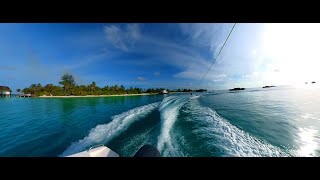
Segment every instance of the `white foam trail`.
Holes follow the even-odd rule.
[[[112,117],[112,122],[111,120],[108,124],[98,125],[95,128],[91,129],[89,135],[87,136],[83,139],[79,141],[74,143],[65,150],[62,154],[62,156],[66,156],[72,154],[82,151],[94,145],[107,143],[109,141],[114,137],[118,135],[129,127],[132,123],[141,118],[152,112],[154,110],[159,106],[159,102],[158,102],[146,105],[135,108],[128,111]]]
[[[158,138],[157,148],[162,154],[162,156],[179,156],[177,149],[179,147],[174,147],[176,143],[172,142],[173,141],[171,135],[170,137],[170,132],[176,120],[179,113],[180,108],[189,100],[189,96],[170,96],[165,98],[164,98],[159,107],[161,122],[161,130],[160,134]]]
[[[200,95],[194,95],[189,98],[191,99],[196,99],[200,97]]]
[[[124,153],[120,154],[124,157],[130,157],[134,156],[133,152],[137,152],[142,146],[140,145],[144,145],[148,143],[150,136],[150,132],[156,127],[154,127],[140,134],[138,134],[129,139],[124,146],[121,151]]]
[[[190,120],[195,122],[198,126],[194,133],[202,137],[212,139],[205,144],[210,148],[216,147],[220,149],[224,152],[225,156],[251,156],[255,157],[260,156],[290,156],[279,148],[261,140],[241,130],[226,120],[219,116],[216,112],[211,109],[207,107],[202,107],[198,102],[194,102],[189,104],[189,108],[191,117]]]

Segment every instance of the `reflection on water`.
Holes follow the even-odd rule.
[[[305,119],[309,119],[320,120],[320,119],[319,119],[315,117],[313,117],[315,116],[309,113],[305,113],[305,114],[301,116],[301,117]]]
[[[316,156],[316,152],[318,145],[318,144],[315,137],[318,132],[317,130],[306,128],[299,128],[300,132],[298,135],[299,135],[300,139],[299,139],[301,144],[300,148],[298,152],[298,156]]]
[[[120,127],[124,126],[129,128],[110,141],[109,146],[122,154],[129,156],[146,142],[157,144],[159,134],[163,131],[161,125],[163,114],[167,114],[175,123],[168,129],[178,155],[185,156],[228,156],[229,150],[239,155],[247,155],[267,156],[275,152],[270,148],[261,149],[259,142],[263,142],[262,147],[275,147],[293,156],[320,156],[320,107],[320,91],[316,89],[286,89],[276,88],[265,90],[260,88],[255,91],[234,93],[204,94],[197,98],[189,98],[187,103],[177,110],[175,103],[167,104],[164,111],[158,109],[151,113],[139,118],[132,124],[119,124]],[[166,96],[173,96],[178,100],[187,96],[179,93],[171,95],[135,96],[121,97],[73,98],[56,98],[52,99],[40,98],[0,98],[0,107],[2,107],[0,115],[0,156],[57,156],[67,149],[72,143],[76,143],[88,136],[93,128],[104,126],[113,120],[113,116],[128,112],[134,112],[127,117],[138,116],[132,109],[157,102],[162,102]],[[201,128],[201,134],[193,133],[195,128]],[[215,111],[221,119],[213,117]],[[94,142],[101,135],[92,137]],[[216,134],[212,134],[212,128],[216,129]],[[157,131],[149,130],[156,126]],[[173,107],[177,111],[171,111]]]
[[[90,131],[90,130],[98,125],[107,123],[111,120],[113,116],[128,111],[133,108],[160,101],[163,97],[155,95],[154,96],[106,97],[78,98],[0,98],[0,131],[0,156],[57,156],[67,148],[72,143],[84,138]]]
[[[252,92],[230,93],[221,94],[214,96],[206,96],[206,98],[201,98],[203,104],[213,109],[235,126],[259,138],[264,140],[273,145],[280,147],[289,152],[294,156],[320,156],[320,133],[320,110],[319,106],[320,102],[320,89],[314,88],[275,88],[268,90],[261,90]]]

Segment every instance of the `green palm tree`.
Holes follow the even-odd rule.
[[[96,89],[96,83],[94,82],[93,81],[90,85],[91,92],[94,92]]]
[[[69,94],[69,93],[68,89],[76,85],[74,78],[71,74],[65,73],[61,78],[61,82],[60,80],[59,84],[63,85],[63,86],[65,93]]]
[[[44,92],[45,91],[49,94],[47,95],[51,95],[54,87],[53,88],[53,84],[47,84],[44,88]]]

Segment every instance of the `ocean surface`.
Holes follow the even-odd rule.
[[[309,86],[309,88],[277,87],[264,89],[260,88],[248,89],[231,93],[227,91],[215,91],[211,93],[178,93],[166,95],[133,96],[121,97],[73,98],[0,98],[0,156],[23,156],[27,157],[42,156],[64,156],[79,152],[95,145],[104,144],[122,156],[133,156],[136,151],[145,144],[154,145],[161,152],[161,156],[188,157],[233,157],[252,156],[256,157],[291,156],[320,156],[320,89]]]

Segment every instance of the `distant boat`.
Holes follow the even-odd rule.
[[[168,94],[168,91],[166,90],[164,90],[159,93],[160,94]]]
[[[277,86],[265,86],[262,88],[268,88],[275,87]]]
[[[312,84],[317,83],[314,81],[312,81]]]
[[[229,91],[236,91],[241,90],[245,90],[245,88],[232,88],[234,89],[229,89]]]

